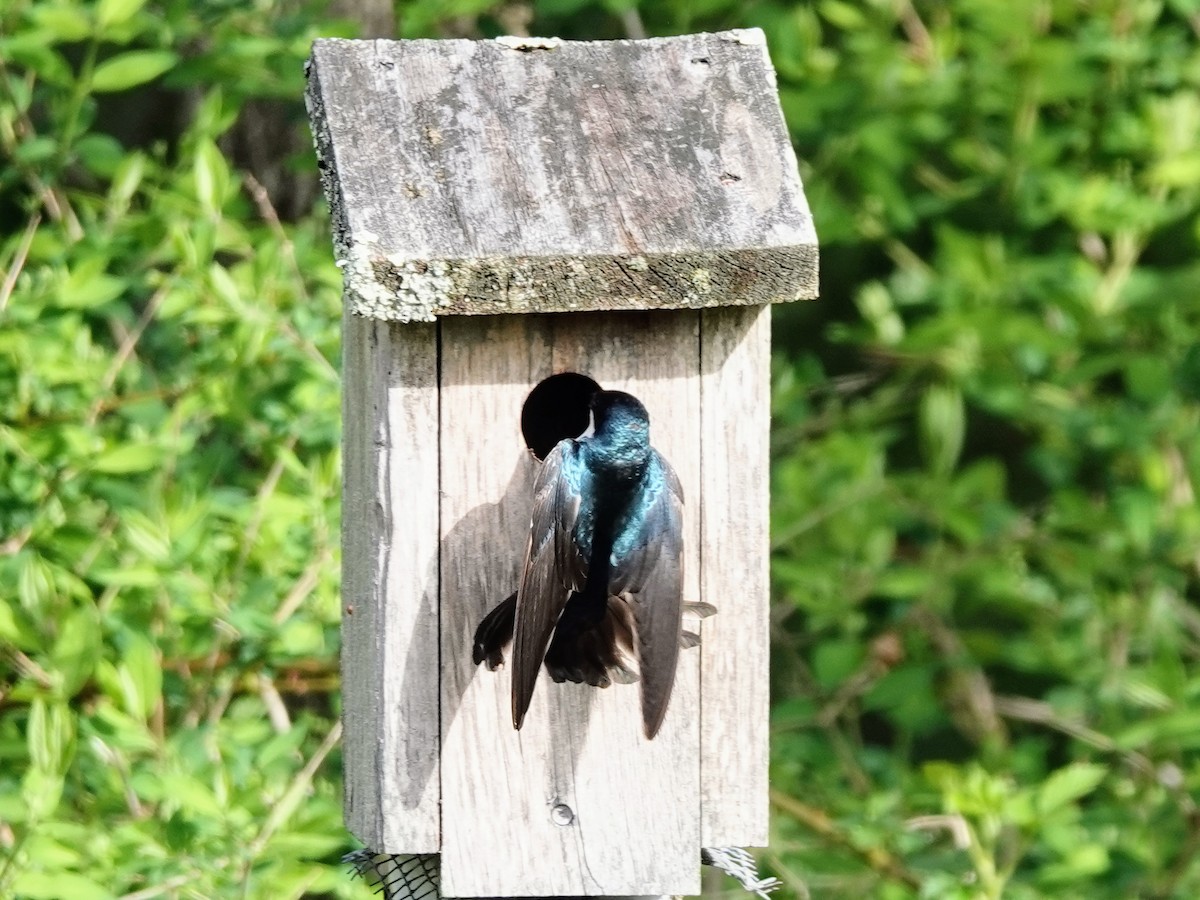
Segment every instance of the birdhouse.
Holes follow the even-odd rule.
[[[652,40],[574,43],[539,39],[375,41],[320,40],[313,46],[307,97],[344,285],[343,712],[346,820],[352,832],[375,852],[440,855],[442,894],[462,897],[696,894],[701,847],[765,845],[767,831],[769,305],[816,296],[817,245],[761,31],[741,30]],[[649,411],[651,441],[677,472],[683,491],[684,600],[712,604],[718,612],[684,628],[699,632],[699,646],[681,651],[666,719],[652,741],[643,733],[637,686],[558,684],[542,673],[520,731],[513,726],[509,667],[491,671],[472,662],[472,635],[484,615],[518,588],[540,460],[558,440],[577,437],[588,424],[588,401],[597,386],[635,394]]]

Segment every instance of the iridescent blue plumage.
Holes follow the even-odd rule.
[[[599,391],[593,398],[593,433],[560,442],[548,455],[537,480],[529,541],[514,613],[503,603],[484,620],[476,634],[475,660],[493,667],[503,659],[499,646],[513,628],[513,722],[521,727],[543,661],[554,680],[607,686],[612,679],[631,679],[623,650],[635,656],[641,683],[643,726],[649,738],[660,729],[673,685],[681,642],[691,643],[682,633],[682,490],[673,469],[650,444],[648,412],[636,397],[620,392]]]

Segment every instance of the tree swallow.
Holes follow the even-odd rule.
[[[515,729],[521,728],[543,662],[553,679],[606,687],[613,681],[640,680],[643,730],[652,739],[662,726],[675,678],[680,648],[696,645],[698,637],[681,629],[684,607],[702,616],[716,611],[708,604],[683,602],[682,486],[670,465],[649,443],[649,416],[643,404],[629,393],[598,390],[591,400],[591,427],[578,438],[561,440],[545,459],[535,484],[532,519],[519,590],[487,614],[476,631],[472,657],[477,664],[486,660],[489,670],[503,663],[503,646],[513,640],[512,718]]]

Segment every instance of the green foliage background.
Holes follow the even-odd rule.
[[[822,243],[822,301],[775,312],[773,842],[762,861],[793,897],[1200,897],[1200,607],[1200,443],[1200,92],[1200,7],[1192,0],[820,0],[813,2],[554,0],[497,7],[486,0],[400,0],[396,12],[400,36],[493,35],[525,23],[533,33],[593,39],[758,25],[765,28]],[[338,292],[323,203],[297,222],[281,222],[257,181],[233,167],[217,143],[249,100],[277,100],[301,124],[302,65],[314,36],[355,34],[314,4],[209,0],[14,0],[0,7],[0,692],[0,897],[366,897],[337,861],[352,844],[341,826],[337,738]],[[177,111],[179,129],[160,135],[133,119],[155,97]]]

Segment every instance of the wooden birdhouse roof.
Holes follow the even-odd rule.
[[[383,320],[426,321],[448,315],[753,305],[816,297],[818,243],[775,90],[775,79],[761,30],[749,29],[644,41],[590,42],[505,38],[489,41],[316,41],[310,63],[308,101],[350,313]]]

